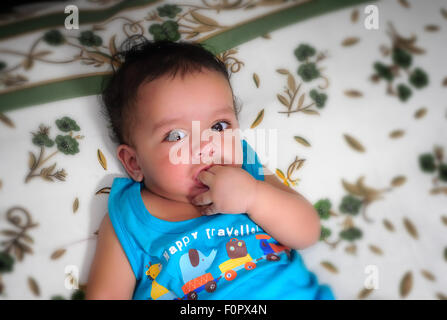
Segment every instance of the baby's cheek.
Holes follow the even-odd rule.
[[[182,164],[175,164],[167,163],[163,168],[163,173],[164,181],[167,183],[172,184],[170,185],[175,184],[179,186],[182,184],[186,184],[184,182],[188,177],[188,170],[189,166]]]
[[[223,146],[222,147],[221,153],[222,157],[222,164],[233,165],[242,164],[242,148],[237,148],[233,142],[233,145]]]

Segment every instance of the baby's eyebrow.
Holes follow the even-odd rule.
[[[153,128],[152,132],[154,133],[162,128],[171,124],[179,122],[184,121],[184,117],[175,117],[177,118],[172,118],[164,119],[158,122]],[[233,114],[234,112],[230,106],[225,106],[224,108],[220,109],[219,109],[212,115],[212,119],[213,118],[220,115],[227,114]]]
[[[162,120],[155,125],[152,131],[154,133],[168,125],[175,123],[181,120],[181,118],[175,118],[171,119],[168,119]]]

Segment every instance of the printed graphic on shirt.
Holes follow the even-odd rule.
[[[248,235],[258,233],[264,231],[257,225],[252,223],[250,224],[247,223],[234,226],[230,226],[223,228],[206,228],[205,230],[201,229],[202,233],[200,235],[198,231],[191,232],[178,239],[168,246],[168,249],[164,251],[163,255],[167,262],[170,258],[170,257],[180,252],[190,245],[191,241],[197,240],[199,236],[203,236],[207,240],[220,240],[217,238]]]
[[[159,274],[161,272],[162,266],[160,263],[154,264],[149,263],[150,264],[145,266],[148,270],[147,269],[146,274],[147,278],[152,281],[150,296],[153,300],[159,299],[160,300],[172,300],[176,298],[176,296],[166,288],[163,286],[157,283],[155,279]]]
[[[248,252],[246,241],[234,237],[229,239],[220,250],[213,249],[209,252],[204,252],[195,248],[190,248],[180,256],[178,263],[183,283],[181,289],[184,295],[179,297],[155,281],[162,268],[161,262],[150,266],[146,273],[153,281],[151,291],[151,299],[160,299],[193,300],[198,299],[201,292],[205,291],[211,294],[219,289],[219,281],[223,279],[229,282],[233,282],[241,274],[255,269],[260,261],[263,260],[274,262],[281,260],[281,256],[285,259],[291,259],[291,250],[276,241],[267,234],[255,234],[245,239],[257,245],[257,252],[262,252],[263,255],[253,258],[257,254]],[[217,273],[213,274],[211,267],[216,260],[217,255],[225,260],[218,264]]]
[[[214,260],[217,252],[216,250],[212,250],[210,254],[206,257],[201,251],[194,249],[189,249],[188,253],[182,255],[179,262],[184,284],[182,290],[188,300],[196,300],[198,297],[198,293],[205,289],[208,292],[215,292],[217,285],[217,281],[221,278],[214,279],[211,273],[206,272]]]

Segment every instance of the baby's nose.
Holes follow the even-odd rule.
[[[213,155],[214,153],[214,149],[211,149],[210,154]],[[202,156],[203,153],[201,152],[199,152],[199,156]]]
[[[202,148],[198,147],[193,153],[193,158],[195,158],[196,162],[201,163],[201,162],[206,163],[212,162],[214,154],[215,154],[215,148],[212,143],[206,143]]]

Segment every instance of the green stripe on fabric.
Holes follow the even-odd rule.
[[[63,27],[67,16],[70,15],[62,11],[58,13],[47,14],[37,18],[25,19],[26,20],[5,24],[0,27],[0,40],[11,37],[20,35],[24,33],[31,32],[42,29],[59,28]],[[148,4],[157,1],[155,0],[130,0],[121,2],[111,7],[104,9],[79,9],[79,25],[88,24],[101,22],[113,16],[123,10]],[[70,3],[65,4],[69,5]]]
[[[86,75],[75,79],[66,80],[39,86],[28,88],[18,91],[1,95],[0,96],[0,112],[3,112],[30,106],[72,98],[93,95],[100,93],[102,82],[105,77],[110,77],[110,75],[100,75],[90,76]]]
[[[219,34],[203,42],[215,49],[215,54],[228,50],[264,34],[297,22],[301,21],[333,11],[367,2],[373,2],[378,0],[315,0],[269,15],[253,22],[247,23],[236,28]]]
[[[280,11],[236,27],[232,29],[217,35],[202,42],[207,48],[216,54],[235,47],[236,46],[269,32],[296,22],[349,6],[365,2],[373,2],[370,0],[314,0],[314,1]],[[39,104],[66,99],[97,94],[101,94],[101,86],[102,82],[105,77],[110,77],[110,74],[102,75],[88,76],[46,84],[14,91],[0,95],[0,112],[8,111]]]

